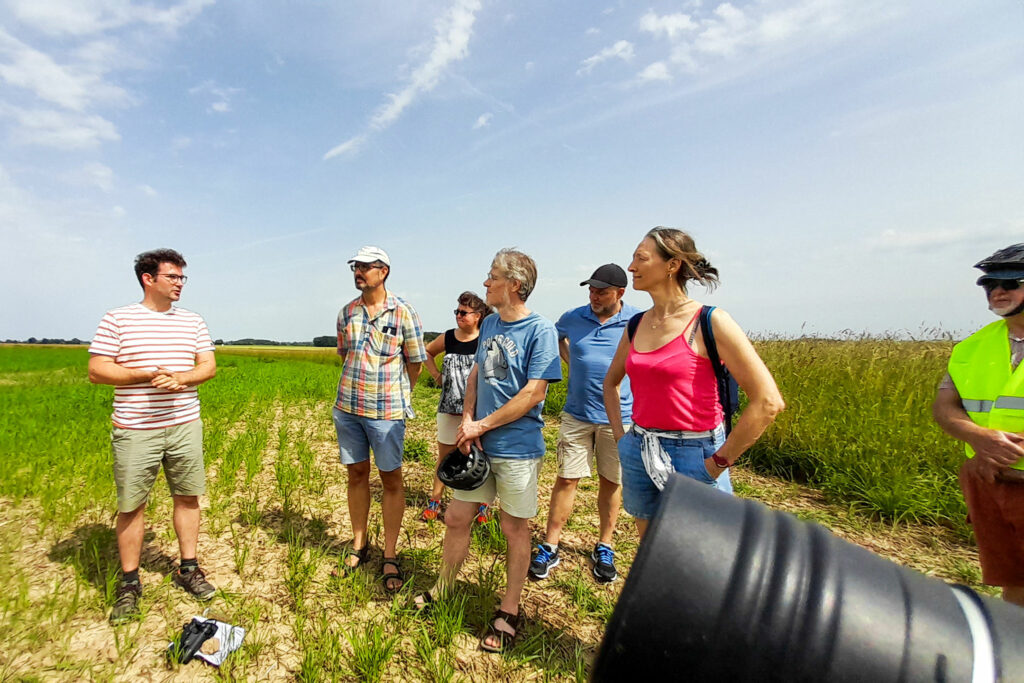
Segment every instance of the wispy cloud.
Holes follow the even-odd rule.
[[[95,55],[87,55],[92,59],[74,64],[58,64],[51,56],[27,45],[0,28],[0,78],[11,86],[28,90],[40,99],[76,111],[83,111],[92,105],[101,104],[125,105],[132,101],[125,90],[104,80],[108,67],[101,61],[95,61]]]
[[[595,66],[609,60],[618,58],[628,62],[634,58],[634,48],[631,42],[624,40],[620,40],[610,46],[605,48],[596,54],[583,60],[580,67],[577,72],[578,75],[585,75],[590,73]]]
[[[490,122],[493,117],[492,113],[488,112],[480,115],[477,119],[473,126],[473,130],[477,130],[488,126]]]
[[[651,64],[646,67],[638,74],[638,78],[641,82],[660,81],[670,81],[672,77],[667,66],[664,62],[659,61]]]
[[[212,80],[207,80],[199,85],[189,89],[189,94],[196,96],[207,96],[212,100],[208,108],[208,112],[221,113],[226,113],[231,111],[231,101],[233,97],[243,91],[241,88],[221,86]]]
[[[141,191],[148,197],[154,198],[158,196],[159,192],[151,186],[147,184],[143,184],[139,186],[139,190]]]
[[[123,0],[8,0],[7,5],[21,22],[49,35],[60,36],[85,36],[137,24],[147,25],[173,31],[188,23],[206,7],[213,4],[215,0],[189,0],[164,8],[147,5],[132,4]]]
[[[58,111],[50,109],[27,109],[0,104],[0,119],[6,119],[14,123],[10,133],[10,139],[16,144],[45,146],[68,150],[93,148],[104,142],[120,140],[120,136],[112,123],[100,116]]]
[[[123,108],[136,104],[136,97],[112,77],[117,72],[146,66],[146,59],[137,46],[151,41],[155,34],[173,32],[195,18],[212,0],[187,0],[165,7],[132,4],[121,0],[7,0],[4,8],[17,20],[0,29],[0,80],[6,87],[0,90],[0,119],[6,120],[9,137],[14,143],[40,145],[66,149],[84,149],[120,139],[115,125],[99,112],[109,108]],[[26,35],[13,35],[14,26],[27,28]],[[123,46],[129,43],[137,47],[130,49]]]
[[[697,29],[698,25],[688,14],[678,13],[663,15],[658,15],[652,11],[642,16],[639,22],[639,28],[643,31],[651,33],[656,37],[664,35],[672,41],[684,33]]]
[[[653,11],[645,12],[638,21],[639,30],[657,40],[668,40],[669,52],[662,61],[668,70],[691,74],[703,72],[722,62],[740,63],[745,60],[752,65],[773,55],[794,51],[805,45],[824,39],[831,40],[841,35],[858,30],[867,23],[882,18],[891,12],[885,5],[869,0],[857,3],[832,0],[775,0],[739,6],[726,1],[703,10],[698,4],[686,13],[680,12],[660,15]]]
[[[450,65],[465,58],[468,53],[468,46],[476,16],[481,7],[480,0],[457,0],[448,12],[436,22],[433,46],[426,60],[413,70],[407,85],[399,92],[388,95],[388,101],[375,112],[369,121],[369,131],[357,135],[329,150],[324,156],[324,161],[337,156],[356,152],[362,145],[371,131],[381,131],[392,125],[419,96],[434,89]]]

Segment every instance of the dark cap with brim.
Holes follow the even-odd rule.
[[[628,282],[626,274],[621,267],[615,264],[605,264],[596,269],[590,279],[581,282],[579,286],[590,286],[601,289],[610,287],[623,288],[627,286]]]
[[[1024,268],[1017,267],[1003,270],[994,270],[987,272],[976,280],[976,284],[981,285],[984,283],[999,280],[1024,280]]]

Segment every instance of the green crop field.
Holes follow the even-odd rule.
[[[115,629],[106,623],[119,570],[113,527],[115,500],[109,450],[111,388],[87,383],[85,348],[0,346],[0,585],[0,680],[249,678],[263,680],[584,680],[622,584],[595,585],[586,562],[596,534],[596,484],[585,481],[563,540],[564,561],[547,582],[526,586],[522,635],[512,651],[501,657],[475,651],[502,588],[504,540],[495,521],[477,527],[459,588],[427,618],[410,609],[410,596],[433,584],[439,564],[443,525],[416,521],[430,484],[434,453],[433,419],[438,390],[425,380],[416,390],[406,446],[406,517],[399,548],[410,582],[396,598],[385,594],[376,578],[380,568],[379,480],[372,476],[371,557],[367,570],[345,575],[340,569],[349,535],[343,468],[339,465],[330,410],[340,367],[333,349],[219,349],[217,378],[201,387],[208,477],[199,558],[219,590],[209,614],[249,629],[244,646],[218,670],[195,663],[174,669],[161,652],[191,616],[204,610],[169,583],[177,553],[166,484],[159,478],[147,509],[147,536],[142,559],[143,619]],[[938,576],[978,584],[955,473],[963,452],[931,423],[929,408],[951,344],[866,340],[846,342],[762,341],[758,347],[778,381],[789,407],[735,474],[738,492],[829,525],[842,535]],[[615,537],[621,573],[627,573],[638,539],[625,514]],[[554,386],[546,407],[548,448],[553,446],[565,386]],[[541,513],[533,522],[535,538],[543,529],[555,458],[547,457],[542,474]],[[916,542],[919,555],[905,554]]]

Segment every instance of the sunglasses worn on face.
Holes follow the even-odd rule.
[[[463,317],[471,315],[475,311],[466,311],[459,309],[455,309],[453,312],[455,316],[459,317]]]
[[[359,271],[364,272],[374,269],[378,269],[383,267],[382,264],[376,263],[372,263],[368,264],[364,263],[360,263],[351,263],[350,267],[353,272]]]
[[[982,286],[986,293],[990,293],[999,287],[1006,291],[1013,291],[1017,289],[1021,286],[1021,281],[1013,279],[1006,279],[1004,280],[988,280],[983,282]]]

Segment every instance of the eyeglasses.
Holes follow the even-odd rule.
[[[459,309],[455,309],[453,312],[455,316],[459,317],[463,317],[468,316],[476,312],[474,311],[467,311]]]
[[[374,269],[378,269],[384,267],[382,263],[361,263],[357,262],[355,263],[351,263],[350,267],[353,272],[359,271],[364,272]]]
[[[185,284],[189,278],[187,276],[174,274],[162,273],[158,273],[155,277],[163,276],[167,278],[170,282],[175,283]]]
[[[503,276],[499,275],[495,275],[489,272],[488,272],[485,277],[485,281],[487,280],[491,280],[495,281],[503,279],[507,279]]]
[[[1006,291],[1013,291],[1018,289],[1023,281],[1015,279],[1003,279],[999,280],[987,280],[982,283],[982,287],[988,295],[997,288],[1001,288]]]

